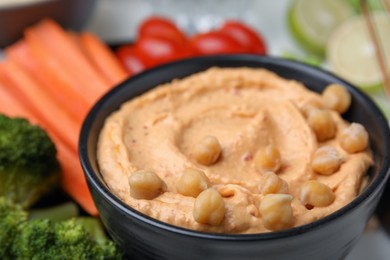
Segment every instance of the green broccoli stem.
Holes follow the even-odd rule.
[[[104,244],[108,239],[106,232],[101,222],[98,218],[80,216],[74,219],[77,221],[75,222],[83,226],[86,231],[91,235],[98,244]]]
[[[102,225],[99,219],[92,217],[80,216],[79,207],[73,202],[67,202],[57,206],[46,208],[30,210],[28,220],[44,219],[48,219],[54,222],[59,222],[71,219],[73,219],[85,229],[94,239],[97,243],[102,244],[106,242],[108,238]]]
[[[44,210],[39,210],[40,214],[37,215],[35,210],[34,220],[28,219],[28,212],[22,209],[21,205],[17,205],[3,197],[0,197],[0,259],[77,259],[84,260],[95,259],[108,260],[123,259],[124,257],[112,240],[106,240],[103,228],[98,218],[77,216],[63,221],[53,221],[53,218],[58,220],[58,214],[62,215],[67,214],[74,205],[67,203],[60,206]]]
[[[68,202],[52,207],[49,208],[35,209],[34,209],[29,212],[29,220],[42,219],[49,219],[56,222],[70,219],[79,216],[79,209],[77,205],[73,202]]]

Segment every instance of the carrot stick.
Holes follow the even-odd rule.
[[[76,92],[74,88],[78,86],[71,86],[70,82],[65,79],[61,78],[62,71],[60,68],[60,64],[41,53],[37,49],[32,50],[26,41],[21,41],[9,47],[5,51],[7,58],[11,59],[17,63],[37,81],[43,88],[57,103],[65,108],[78,122],[82,122],[92,104],[88,104],[79,93]]]
[[[55,102],[61,99],[54,93],[60,93],[66,97],[71,105],[83,99],[85,107],[89,107],[108,88],[109,84],[99,79],[100,74],[96,70],[89,59],[84,55],[80,48],[74,48],[80,53],[79,60],[73,63],[68,61],[74,58],[64,59],[64,54],[58,54],[58,49],[47,51],[59,42],[52,40],[48,42],[42,40],[42,32],[38,33],[33,33],[38,40],[39,46],[27,42],[19,43],[7,50],[7,60],[0,64],[0,112],[13,116],[19,116],[27,118],[30,122],[37,123],[45,129],[56,145],[58,152],[58,158],[62,167],[61,187],[87,212],[95,217],[98,213],[89,190],[78,158],[77,149],[78,134],[81,120],[76,121],[65,108],[66,106],[59,105]],[[80,66],[83,62],[88,65],[80,69],[77,73],[83,75],[81,81],[74,76],[75,71],[74,67]],[[93,73],[99,76],[88,81]],[[58,43],[61,47],[66,47],[67,43]],[[51,89],[49,84],[56,87]],[[86,91],[89,87],[93,91]],[[85,92],[89,95],[80,95]],[[74,91],[79,88],[79,92]],[[64,52],[69,51],[65,48]]]
[[[73,44],[79,48],[80,49],[81,49],[81,45],[79,39],[79,34],[74,31],[69,30],[67,31],[66,32],[69,37],[73,42]],[[84,52],[84,50],[81,51]],[[90,65],[92,65],[91,63]]]
[[[93,34],[88,32],[84,32],[79,36],[81,45],[84,51],[100,73],[106,77],[110,82],[112,86],[116,85],[128,77],[128,74],[120,64],[115,56],[111,50],[97,37]]]
[[[36,124],[38,122],[37,121],[29,111],[19,102],[16,99],[7,89],[8,87],[5,86],[5,83],[1,82],[0,83],[0,113],[4,114],[11,117],[23,117],[27,119],[32,123]]]
[[[27,44],[23,40],[19,40],[19,41],[7,47],[4,52],[6,53],[6,58],[10,58],[17,62],[17,63],[21,63],[18,65],[23,65],[27,71],[32,71],[36,65],[34,59],[33,61],[29,52]]]
[[[57,135],[50,131],[47,132],[55,144],[58,151],[57,157],[60,162],[62,170],[61,181],[61,185],[65,192],[69,195],[88,213],[95,216],[97,215],[97,211],[88,188],[77,154],[67,147]],[[19,116],[28,119],[32,124],[37,124],[37,119],[34,115],[30,113],[28,109],[21,104],[19,100],[7,90],[4,83],[0,82],[0,112],[10,116]],[[38,123],[41,127],[46,128],[44,124]]]
[[[93,67],[85,56],[82,51],[61,27],[50,19],[43,20],[37,25],[31,28],[25,36],[28,38],[28,34],[36,36],[44,47],[45,45],[45,50],[59,61],[63,70],[73,77],[75,81],[83,91],[87,92],[91,98],[95,101],[103,95],[110,87],[110,83],[98,72]]]
[[[75,92],[71,95],[76,95],[80,96],[81,100],[80,102],[85,103],[89,108],[94,104],[96,100],[90,93],[86,91],[73,75],[72,75],[70,71],[65,68],[59,59],[47,51],[47,47],[39,38],[34,32],[33,34],[29,28],[25,32],[25,39],[30,49],[33,56],[38,60],[39,64],[48,70],[52,76],[64,85],[64,88],[67,88],[69,92]]]
[[[0,74],[8,80],[11,84],[9,91],[18,96],[22,103],[25,103],[31,112],[36,115],[37,119],[50,127],[54,133],[58,135],[70,148],[77,152],[78,138],[80,124],[76,123],[70,116],[70,115],[55,103],[30,76],[23,71],[14,61],[8,59],[4,62],[0,64]]]
[[[79,160],[77,154],[73,150],[69,149],[55,133],[51,132],[49,128],[43,123],[38,121],[35,115],[31,114],[29,110],[19,101],[17,97],[9,93],[8,89],[3,82],[0,82],[0,113],[6,114],[8,116],[14,117],[16,116],[28,119],[30,123],[37,124],[46,130],[53,141],[54,142],[58,152],[57,157],[61,165],[62,170],[61,179],[61,186],[66,193],[71,197],[88,213],[94,216],[98,215],[98,213],[87,185]]]
[[[60,142],[55,142],[58,150],[58,158],[62,165],[61,186],[66,193],[70,196],[88,213],[94,216],[98,215],[98,213],[89,190],[86,180],[77,155],[67,147]]]

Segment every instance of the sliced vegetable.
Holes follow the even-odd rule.
[[[79,35],[81,46],[84,51],[95,66],[98,71],[109,81],[112,86],[116,85],[128,77],[128,74],[120,64],[115,56],[111,50],[97,37],[93,33],[85,32]]]
[[[369,34],[368,28],[364,17],[360,15],[347,20],[334,30],[329,39],[327,47],[327,56],[330,67],[333,72],[344,78],[354,84],[367,91],[371,91],[380,89],[384,80],[379,66],[377,60],[373,44]],[[390,20],[387,14],[383,12],[373,12],[372,17],[374,26],[383,50],[383,57],[389,69],[390,61]]]
[[[77,151],[79,130],[84,116],[95,101],[126,74],[114,56],[110,55],[107,47],[95,37],[87,34],[81,39],[78,34],[65,31],[51,20],[44,20],[35,26],[25,30],[25,38],[18,43],[7,48],[4,62],[0,63],[0,111],[8,115],[17,115],[27,118],[31,122],[39,124],[47,131],[57,147],[59,159],[63,173],[60,180],[62,188],[89,214],[96,216],[98,213],[87,185],[78,157]],[[102,63],[110,67],[103,71]],[[90,51],[86,51],[82,48],[90,48]],[[94,60],[89,55],[96,55]]]
[[[264,41],[260,34],[248,26],[241,22],[233,20],[229,20],[224,23],[222,27],[210,32],[204,33],[199,33],[189,37],[176,26],[174,22],[164,17],[152,16],[141,23],[138,33],[138,38],[133,45],[127,45],[119,47],[116,54],[127,71],[133,75],[145,69],[161,64],[193,56],[217,54],[242,53],[247,53],[266,54],[266,46]]]
[[[108,90],[111,85],[98,71],[97,72],[79,47],[74,41],[59,25],[48,19],[45,19],[26,33],[27,38],[29,33],[35,35],[44,46],[46,51],[60,62],[64,71],[73,77],[73,79],[83,91],[87,92],[90,97],[95,101],[103,95]]]
[[[95,205],[90,192],[82,169],[80,163],[79,158],[77,153],[70,149],[62,142],[58,140],[54,139],[55,141],[58,153],[58,158],[61,164],[62,168],[62,173],[60,181],[61,182],[61,186],[65,192],[71,196],[86,212],[93,216],[97,216],[98,212]]]
[[[68,81],[62,79],[61,76],[63,74],[59,63],[54,61],[51,57],[45,56],[45,53],[40,46],[34,46],[34,42],[29,46],[25,41],[21,41],[6,49],[6,56],[18,64],[27,73],[36,80],[39,84],[60,106],[65,108],[78,122],[82,122],[88,111],[90,106],[80,95],[82,93],[77,93],[72,86]],[[75,101],[79,102],[68,102],[71,100]],[[32,51],[31,45],[34,49]]]
[[[57,150],[57,155],[61,165],[62,172],[60,181],[62,187],[85,211],[94,216],[98,216],[98,212],[95,206],[86,182],[78,157],[77,152],[70,148],[53,132],[51,128],[47,127],[43,121],[39,122],[39,123],[44,129],[48,131],[49,135],[55,143]],[[0,81],[0,112],[9,115],[13,115],[23,117],[29,119],[29,121],[34,123],[39,121],[36,116],[30,113],[29,109],[23,105],[18,96],[12,95],[6,87]]]
[[[35,33],[31,32],[33,30],[28,28],[25,32],[25,39],[29,47],[34,58],[39,63],[40,69],[44,70],[48,77],[53,80],[52,84],[53,84],[64,91],[63,95],[69,95],[69,98],[76,98],[73,100],[78,100],[80,105],[84,104],[88,109],[96,102],[94,95],[90,93],[86,91],[67,69],[65,69],[61,61],[55,56],[51,55],[51,53],[47,51],[47,47],[45,43],[43,43]],[[94,94],[98,97],[99,93]],[[80,113],[83,111],[81,108]]]
[[[370,9],[370,10],[375,11],[382,11],[384,10],[384,6],[382,2],[382,0],[368,0],[367,3]],[[358,13],[362,12],[361,11],[361,7],[360,2],[362,1],[358,0],[346,0],[346,2],[350,4],[355,10]]]
[[[213,54],[244,53],[249,51],[244,47],[238,42],[230,37],[226,36],[226,35],[219,32],[213,31],[214,32],[202,33],[196,35],[190,39],[190,45],[191,49],[196,53],[194,54],[207,55]]]
[[[15,96],[10,93],[9,88],[5,86],[5,84],[0,80],[0,113],[6,114],[6,115],[14,117],[16,116],[28,118],[30,122],[35,123],[37,123],[37,121],[27,109],[19,102]]]
[[[133,75],[138,73],[146,69],[146,65],[141,60],[139,56],[136,52],[134,46],[128,45],[123,45],[117,49],[116,54],[118,56],[119,60],[121,63],[125,68],[130,75]]]
[[[148,37],[141,37],[135,45],[135,52],[139,55],[140,59],[144,62],[147,67],[149,67],[165,63],[187,57],[191,55],[190,51],[184,46],[172,41],[167,40],[162,38]]]
[[[227,36],[232,38],[242,45],[242,47],[246,49],[249,53],[264,54],[266,53],[266,46],[264,41],[260,34],[248,26],[243,23],[239,21],[233,20],[229,20],[224,23],[222,27],[219,31],[223,34]]]
[[[303,48],[313,54],[324,56],[325,54],[325,49],[328,38],[334,29],[345,20],[354,15],[354,10],[349,4],[344,1],[336,0],[294,0],[289,8],[288,19],[288,24],[293,36]]]
[[[77,122],[44,91],[20,66],[13,61],[8,59],[0,65],[0,74],[9,81],[10,92],[20,97],[20,99],[37,118],[38,120],[43,122],[70,147],[77,153],[78,137],[80,126]]]
[[[147,37],[162,38],[171,41],[175,42],[183,46],[187,41],[185,34],[177,28],[177,26],[170,20],[163,17],[153,16],[143,21],[139,28],[139,38]]]

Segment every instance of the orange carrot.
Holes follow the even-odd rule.
[[[56,23],[49,19],[45,19],[35,26],[31,28],[31,30],[26,31],[25,37],[28,38],[32,35],[35,35],[36,37],[45,48],[44,50],[50,55],[54,57],[60,62],[62,70],[71,75],[80,88],[87,93],[94,102],[103,95],[109,88],[110,84],[90,63],[81,50],[63,29]]]
[[[61,164],[63,173],[61,179],[61,186],[85,211],[92,215],[97,215],[98,213],[87,185],[77,154],[78,136],[81,123],[83,116],[96,100],[108,90],[113,84],[113,79],[105,75],[95,61],[88,57],[80,39],[70,36],[60,27],[51,20],[45,20],[36,26],[26,31],[25,40],[6,49],[6,60],[0,64],[0,112],[12,116],[19,116],[27,118],[30,122],[38,124],[46,130],[56,145],[58,152],[58,158]],[[118,77],[118,71],[115,67],[109,72]],[[112,57],[104,57],[109,63]],[[97,52],[106,52],[98,47]],[[96,43],[92,46],[96,49]]]
[[[7,89],[8,87],[5,86],[5,83],[1,82],[0,83],[0,113],[2,113],[8,116],[13,117],[23,117],[27,119],[32,123],[36,124],[38,122],[37,121],[29,111],[19,102],[17,100]]]
[[[76,46],[80,49],[81,49],[81,45],[79,39],[79,33],[78,33],[74,31],[69,30],[67,31],[66,32],[69,37],[71,41],[72,39],[73,44]],[[82,51],[83,53],[83,50]]]
[[[100,73],[101,73],[111,82],[112,86],[116,85],[125,79],[129,76],[128,74],[118,61],[118,60],[110,49],[97,37],[93,34],[88,32],[84,32],[79,36],[81,45],[84,51]]]
[[[46,130],[56,146],[58,152],[57,157],[61,165],[62,170],[61,179],[61,186],[66,193],[70,196],[88,213],[94,216],[98,215],[98,213],[87,185],[79,160],[77,154],[66,146],[58,136],[54,133],[43,123],[38,121],[35,115],[31,114],[29,110],[19,101],[17,97],[9,93],[8,89],[3,82],[0,82],[0,112],[12,117],[16,116],[28,119],[30,123],[37,124]]]
[[[99,214],[98,213],[89,190],[86,180],[77,155],[67,147],[60,142],[56,142],[56,146],[58,151],[58,157],[62,167],[61,186],[66,193],[70,196],[88,213],[95,216]]]
[[[52,98],[75,118],[78,122],[82,122],[92,104],[88,104],[79,93],[78,94],[75,89],[79,86],[71,86],[71,79],[68,80],[61,78],[62,72],[60,64],[56,61],[46,56],[44,52],[40,52],[39,47],[33,49],[24,41],[19,41],[19,42],[7,48],[5,52],[8,58],[13,60],[17,63],[37,81]],[[79,92],[82,92],[79,87]]]
[[[71,118],[69,114],[56,104],[38,84],[13,61],[9,59],[0,64],[0,73],[11,85],[10,93],[18,96],[22,103],[24,103],[33,114],[36,115],[37,119],[50,127],[54,133],[58,135],[66,144],[76,152],[77,152],[78,138],[80,123],[78,124]]]
[[[62,168],[61,183],[62,188],[88,213],[97,216],[97,211],[88,188],[83,172],[81,168],[77,154],[68,148],[57,135],[50,131],[47,132],[54,142],[58,151],[58,155],[57,156]],[[37,124],[37,118],[29,112],[29,110],[13,95],[8,91],[4,83],[0,82],[0,112],[10,116],[19,116],[27,119],[32,123]],[[41,127],[46,128],[44,124],[38,123]]]
[[[81,98],[81,102],[87,104],[88,107],[91,107],[96,101],[90,93],[86,91],[83,87],[71,73],[65,68],[59,59],[47,51],[47,46],[38,38],[36,34],[32,33],[30,29],[25,30],[25,39],[30,49],[32,54],[38,61],[40,65],[47,69],[50,73],[56,79],[67,88],[69,92],[73,92]]]

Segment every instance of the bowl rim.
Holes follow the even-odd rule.
[[[390,129],[387,120],[372,99],[355,86],[330,72],[301,62],[272,56],[265,56],[249,54],[226,54],[222,55],[212,55],[197,57],[181,60],[158,66],[135,75],[121,83],[109,91],[98,100],[89,112],[84,121],[80,133],[78,152],[80,160],[85,176],[100,195],[123,213],[153,227],[166,231],[196,238],[226,241],[232,240],[237,241],[261,241],[278,239],[295,236],[314,230],[342,216],[347,214],[371,197],[377,194],[381,185],[385,186],[390,174]],[[169,224],[153,218],[134,209],[125,203],[109,190],[107,186],[100,180],[93,168],[88,158],[88,152],[87,145],[90,131],[95,119],[101,111],[101,107],[117,93],[130,84],[140,78],[147,77],[159,70],[172,68],[197,61],[209,62],[220,61],[224,60],[250,62],[261,64],[275,65],[287,68],[293,67],[307,74],[314,73],[333,78],[347,86],[352,93],[366,102],[368,107],[375,112],[375,121],[377,121],[381,131],[385,132],[384,149],[384,158],[377,175],[363,191],[349,203],[336,211],[320,219],[313,222],[284,230],[261,233],[237,234],[213,233],[193,230]]]

